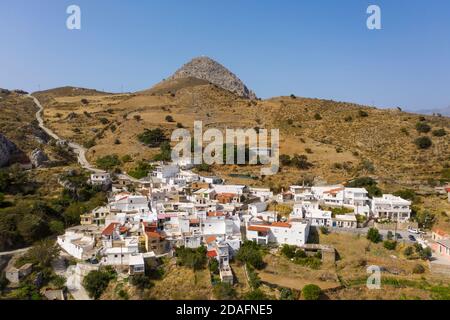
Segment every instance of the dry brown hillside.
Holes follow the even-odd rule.
[[[192,129],[194,120],[203,120],[205,127],[280,128],[281,154],[304,154],[314,166],[306,171],[284,167],[278,175],[257,180],[245,180],[228,177],[229,173],[247,173],[256,175],[260,169],[256,167],[218,166],[214,168],[215,173],[221,174],[230,181],[244,182],[250,184],[286,186],[306,178],[316,178],[331,183],[344,181],[357,176],[369,175],[379,179],[382,184],[390,188],[415,187],[428,183],[430,179],[440,179],[443,168],[450,165],[450,118],[409,114],[396,109],[377,109],[343,102],[293,97],[279,97],[266,100],[251,100],[243,99],[214,85],[190,78],[166,81],[151,90],[134,94],[104,94],[81,91],[77,96],[73,90],[66,96],[49,91],[35,94],[44,103],[46,124],[64,138],[91,146],[88,157],[92,160],[108,154],[130,155],[135,162],[142,159],[151,159],[159,150],[148,148],[140,144],[136,136],[146,129],[162,128],[168,136],[178,123]],[[413,142],[420,136],[429,136],[433,143],[431,148],[421,151]],[[428,133],[420,133],[415,129],[418,122],[427,123],[433,129]],[[432,130],[443,129],[449,134],[439,137],[433,135]],[[170,114],[175,121],[170,123],[164,119]],[[125,168],[130,168],[135,165],[129,162]]]

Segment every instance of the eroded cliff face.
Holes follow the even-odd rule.
[[[10,160],[12,155],[16,150],[17,149],[14,143],[7,139],[4,135],[0,133],[0,167],[2,167],[8,164]]]

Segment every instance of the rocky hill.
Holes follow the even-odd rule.
[[[12,155],[16,150],[17,149],[15,145],[8,139],[2,134],[0,132],[0,167],[2,167],[8,164],[10,160]]]
[[[183,66],[170,77],[166,80],[171,80],[189,78],[195,78],[207,81],[224,89],[236,94],[240,97],[251,99],[255,99],[256,95],[250,90],[246,86],[238,77],[218,62],[208,57],[198,57],[193,59]]]

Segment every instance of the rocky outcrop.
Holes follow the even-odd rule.
[[[14,143],[7,139],[4,135],[0,134],[0,167],[7,165],[10,161],[12,155],[17,149],[17,148]]]
[[[256,95],[246,87],[244,83],[233,73],[219,63],[208,57],[198,57],[190,61],[181,68],[172,76],[167,80],[181,79],[190,77],[205,80],[222,88],[245,98],[255,99]]]
[[[35,149],[31,154],[30,158],[31,162],[35,168],[38,168],[44,166],[49,160],[48,156],[41,150],[39,149]]]

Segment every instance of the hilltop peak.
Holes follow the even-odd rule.
[[[171,76],[168,80],[172,80],[184,78],[195,78],[207,81],[242,97],[252,99],[256,98],[256,95],[250,90],[247,87],[237,76],[217,61],[205,56],[196,57],[184,65]]]

